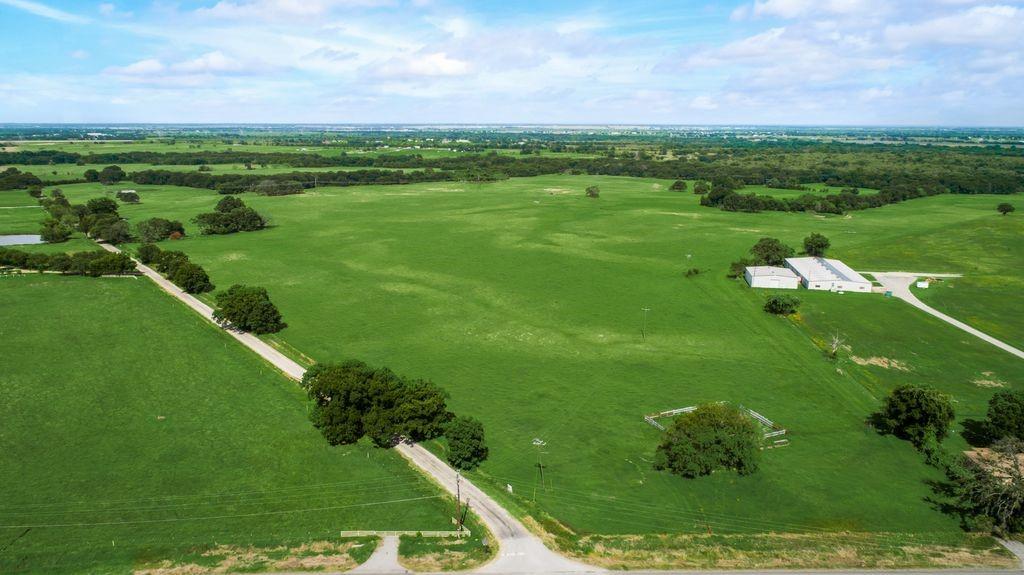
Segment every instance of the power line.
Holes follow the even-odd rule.
[[[11,525],[0,525],[0,528],[42,528],[65,527],[85,527],[140,524],[173,523],[177,522],[200,521],[274,515],[311,512],[375,506],[441,498],[442,495],[427,496],[367,503],[288,510],[284,510],[239,514],[176,518],[101,522],[87,523],[66,523]]]

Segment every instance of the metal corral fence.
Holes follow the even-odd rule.
[[[372,530],[340,531],[340,537],[352,537],[375,536],[383,537],[390,536],[419,536],[433,538],[456,537],[460,538],[465,537],[470,537],[471,533],[467,528],[460,531],[382,531]]]
[[[770,439],[786,435],[787,430],[761,414],[751,409],[745,407],[741,405],[740,410],[759,422],[766,428],[763,434],[763,439]],[[656,420],[660,418],[671,417],[696,410],[698,406],[694,405],[681,408],[673,409],[651,414],[645,415],[644,420],[649,424],[662,431],[666,430],[665,426]],[[789,443],[788,439],[783,438],[781,439],[775,439],[766,447],[770,448],[787,446]],[[720,404],[727,402],[716,402]]]

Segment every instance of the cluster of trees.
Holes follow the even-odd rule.
[[[140,241],[144,243],[153,243],[162,241],[171,238],[178,239],[185,235],[185,230],[183,224],[179,221],[166,219],[157,217],[140,221],[136,226],[136,233]]]
[[[115,244],[127,242],[132,239],[130,225],[119,215],[117,202],[111,198],[103,197],[90,199],[84,204],[72,205],[59,189],[55,189],[49,198],[44,198],[39,201],[50,216],[41,223],[40,233],[44,241],[59,242],[66,240],[76,229],[91,237]]]
[[[8,190],[29,188],[33,186],[42,186],[42,180],[30,172],[20,172],[17,168],[11,167],[0,172],[0,190]]]
[[[785,259],[795,255],[795,249],[785,244],[776,238],[768,237],[762,237],[749,251],[751,257],[745,257],[731,263],[726,277],[735,278],[742,276],[746,267],[751,266],[773,266],[780,267],[785,265]],[[814,232],[803,240],[803,253],[809,256],[818,257],[824,257],[830,245],[830,240],[824,235]]]
[[[179,251],[164,251],[154,244],[142,244],[136,252],[140,262],[153,267],[180,288],[189,293],[195,294],[213,291],[216,287],[211,281],[206,271],[200,266],[190,261],[188,255]]]
[[[1015,207],[1011,204],[1007,202],[1002,203],[998,204],[996,210],[1002,215],[1006,215],[1015,211]]]
[[[653,467],[689,478],[708,475],[717,470],[733,470],[742,475],[750,475],[758,470],[761,453],[762,435],[756,424],[739,409],[727,404],[716,403],[701,405],[691,412],[681,415],[670,425],[656,451]]]
[[[272,303],[265,289],[261,287],[249,286],[235,284],[227,290],[216,294],[215,299],[217,307],[213,314],[214,319],[221,325],[257,334],[275,333],[288,326],[283,321],[280,313],[276,306]]]
[[[302,384],[313,404],[311,415],[312,422],[332,445],[353,443],[367,435],[378,447],[392,447],[403,437],[418,441],[439,437],[452,417],[446,406],[446,393],[430,381],[406,379],[385,368],[372,368],[360,361],[351,360],[338,364],[317,364],[310,368],[303,377]]]
[[[352,444],[367,436],[379,447],[392,447],[402,440],[422,441],[446,435],[449,443],[448,459],[451,464],[462,469],[470,469],[480,464],[488,455],[482,424],[477,420],[467,417],[455,417],[446,407],[446,393],[432,382],[399,376],[387,368],[372,368],[358,359],[344,362],[317,364],[307,370],[302,379],[302,385],[313,404],[310,419],[331,445]]]
[[[116,165],[111,165],[105,167],[98,171],[94,169],[85,170],[83,176],[86,182],[98,182],[107,185],[120,182],[126,178],[127,174],[123,169]]]
[[[214,234],[226,234],[244,231],[254,231],[262,229],[266,226],[267,222],[260,214],[253,209],[246,206],[242,200],[233,196],[225,196],[216,204],[214,212],[199,214],[192,220],[201,228],[201,233],[205,235]]]
[[[966,528],[973,530],[992,530],[1000,534],[1024,532],[1024,393],[1019,391],[999,391],[990,398],[986,420],[976,423],[981,430],[973,434],[973,441],[990,446],[987,453],[980,452],[977,458],[967,457],[957,451],[950,452],[944,449],[941,442],[948,436],[955,417],[952,399],[947,395],[927,386],[904,385],[894,390],[886,399],[880,411],[872,417],[881,432],[891,433],[910,441],[922,452],[927,462],[943,471],[950,483],[942,489],[954,498],[953,509],[961,515]]]
[[[122,275],[135,273],[136,269],[135,263],[124,253],[114,253],[101,250],[76,252],[71,254],[63,253],[47,254],[0,247],[0,266],[37,271],[53,271],[68,275],[82,275],[96,277],[107,275]]]
[[[746,267],[751,266],[783,266],[786,258],[792,257],[795,253],[794,249],[775,238],[763,237],[748,251],[752,257],[745,257],[731,263],[727,277],[736,278],[742,276]]]

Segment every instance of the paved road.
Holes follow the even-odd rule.
[[[484,573],[574,573],[597,572],[602,570],[572,561],[550,550],[519,521],[472,483],[463,478],[461,482],[461,493],[497,540],[500,548],[498,557],[477,571]],[[396,449],[424,473],[429,475],[452,495],[456,495],[455,470],[422,447],[414,444],[402,444]],[[291,378],[299,382],[305,372],[304,368],[259,338],[247,333],[227,330],[230,335]],[[179,288],[154,270],[137,262],[138,269],[166,292],[183,302],[206,319],[215,323],[212,308]],[[121,252],[117,247],[107,244],[99,244],[109,252]]]
[[[576,573],[601,572],[601,569],[570,560],[550,550],[518,520],[491,498],[465,478],[460,479],[462,496],[500,542],[499,554],[492,562],[474,571],[480,573]],[[423,447],[415,444],[400,444],[396,450],[452,493],[456,493],[456,471]]]
[[[305,371],[303,367],[286,356],[259,338],[249,333],[232,330],[224,330],[244,345],[262,357],[289,377],[297,381],[301,380]],[[217,323],[213,316],[213,309],[192,295],[185,292],[154,270],[136,261],[139,270],[165,291],[180,300],[210,322]],[[108,244],[99,244],[106,250],[117,253],[121,251],[116,247]]]
[[[893,296],[905,301],[915,307],[1014,355],[1024,360],[1024,351],[1014,347],[941,312],[920,301],[908,288],[920,277],[958,277],[954,274],[929,274],[909,272],[863,272],[872,274],[887,290],[892,291]]]

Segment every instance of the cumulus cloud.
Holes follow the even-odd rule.
[[[885,37],[889,42],[902,47],[917,44],[933,45],[938,44],[981,45],[989,46],[998,45],[1012,45],[1019,46],[1024,35],[1024,10],[1010,5],[996,5],[992,6],[976,6],[965,11],[911,23],[890,24],[885,30]]]

